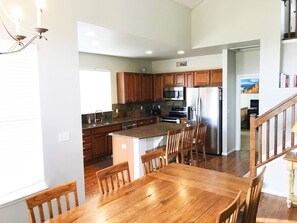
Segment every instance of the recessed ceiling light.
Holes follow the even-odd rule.
[[[146,51],[145,53],[150,55],[150,54],[154,53],[150,50]]]
[[[185,52],[186,51],[181,50],[176,53],[180,54],[184,54]]]
[[[98,46],[99,44],[99,42],[95,41],[94,40],[91,44],[94,46]]]
[[[88,32],[86,32],[85,35],[88,36],[94,36],[96,34],[94,32],[90,31]]]

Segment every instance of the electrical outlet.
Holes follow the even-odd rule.
[[[115,109],[115,113],[118,113],[118,109]]]

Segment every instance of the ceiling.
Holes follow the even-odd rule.
[[[169,45],[163,42],[160,42],[125,33],[121,33],[110,29],[81,22],[77,22],[78,42],[78,48],[79,52],[83,52],[90,53],[124,57],[142,59],[154,61],[152,60],[174,59],[187,57],[203,55],[216,54],[221,53],[222,48],[231,47],[237,47],[236,43],[231,46],[220,46],[201,49],[182,49],[177,46]],[[172,0],[186,7],[192,9],[204,0]],[[178,54],[176,53],[181,50],[185,50],[185,54]],[[148,50],[152,51],[152,54],[145,54]],[[256,43],[247,43],[251,45]],[[238,45],[238,46],[242,46],[242,44]]]

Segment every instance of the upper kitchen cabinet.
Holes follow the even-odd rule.
[[[185,72],[184,76],[185,78],[186,83],[186,87],[191,88],[195,87],[194,86],[194,72],[190,71],[191,72]]]
[[[194,71],[193,85],[195,85],[192,87],[207,86],[222,86],[222,69],[213,69],[215,70],[210,70]],[[191,84],[189,79],[187,79],[187,84],[189,85]],[[189,77],[188,75],[187,77]]]
[[[195,88],[197,86],[209,86],[210,80],[210,74],[209,76],[210,72],[207,70],[203,70],[201,71],[194,71],[194,84]]]
[[[142,74],[141,81],[142,85],[141,92],[141,97],[142,101],[152,101],[154,99],[153,94],[153,83],[154,79],[152,74]]]
[[[183,73],[175,73],[174,76],[174,86],[185,87],[185,82],[186,84],[185,78],[185,74]]]
[[[154,101],[158,101],[163,100],[163,74],[155,74],[154,77]]]
[[[118,72],[117,75],[117,89],[118,103],[122,104],[130,102],[134,102],[141,101],[141,75],[140,75],[136,73],[122,72]]]
[[[222,86],[222,69],[214,69],[216,70],[211,70],[210,73],[210,86]]]
[[[173,87],[174,85],[174,74],[172,73],[166,73],[164,74],[163,75],[163,87]]]
[[[163,81],[164,87],[184,87],[185,85],[185,76],[183,72],[179,72],[177,73],[167,73],[163,74]]]

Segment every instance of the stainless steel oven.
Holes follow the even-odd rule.
[[[180,123],[180,119],[182,118],[186,118],[187,116],[187,108],[185,107],[172,107],[168,114],[168,116],[162,117],[160,119],[161,122],[167,122],[176,123]]]

